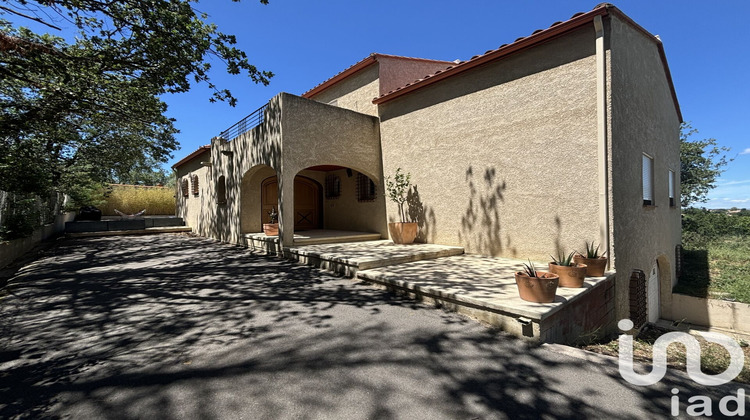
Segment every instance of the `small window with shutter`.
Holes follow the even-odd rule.
[[[227,203],[226,190],[226,179],[224,175],[223,175],[218,178],[216,189],[217,203],[220,205],[224,205]]]
[[[325,180],[325,195],[326,199],[336,199],[340,197],[341,193],[341,181],[339,176],[331,174],[327,174]]]
[[[181,188],[182,196],[184,197],[188,197],[189,195],[189,182],[187,178],[186,178],[181,181]]]
[[[199,185],[198,176],[194,174],[191,178],[192,186],[192,193],[195,197],[199,196]]]
[[[649,206],[654,205],[654,193],[653,186],[654,188],[653,175],[654,174],[653,167],[653,158],[648,155],[644,153],[642,159],[642,180],[643,202],[643,206]]]
[[[358,173],[357,178],[356,185],[357,199],[359,202],[363,202],[374,201],[376,197],[376,187],[373,181],[368,177],[362,173]]]

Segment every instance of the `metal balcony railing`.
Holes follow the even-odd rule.
[[[251,130],[264,122],[265,110],[269,104],[265,104],[227,129],[220,133],[220,137],[230,141]]]

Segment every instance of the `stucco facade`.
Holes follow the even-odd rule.
[[[211,142],[209,166],[191,159],[177,166],[178,177],[194,173],[206,178],[204,197],[178,200],[179,213],[201,234],[241,245],[247,233],[260,232],[264,217],[260,201],[262,184],[276,175],[282,245],[292,245],[295,226],[295,179],[301,177],[321,187],[321,228],[379,233],[388,238],[387,223],[398,219],[396,206],[385,199],[384,178],[399,168],[413,176],[408,205],[409,216],[420,224],[418,241],[461,246],[469,253],[525,259],[545,259],[559,251],[582,250],[586,241],[600,242],[610,258],[610,269],[617,270],[616,291],[618,316],[627,317],[629,295],[627,283],[633,269],[648,272],[657,266],[663,315],[669,311],[668,296],[674,281],[674,250],[680,239],[679,196],[670,207],[667,178],[669,169],[679,175],[679,128],[681,117],[660,41],[610,5],[604,5],[461,63],[373,54],[301,96],[281,93],[268,102],[259,126],[233,139],[214,138]],[[643,205],[641,159],[644,153],[654,159],[653,205]],[[361,173],[373,182],[374,198],[359,200]],[[342,194],[329,198],[332,178]],[[220,203],[215,199],[222,184],[227,198]]]

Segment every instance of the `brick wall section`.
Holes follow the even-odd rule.
[[[635,327],[639,328],[645,324],[648,319],[647,306],[646,278],[645,274],[642,270],[633,270],[630,278],[629,289],[630,320],[634,323]]]
[[[608,278],[597,283],[590,292],[565,306],[561,310],[542,320],[540,327],[540,341],[550,343],[576,344],[590,342],[610,335],[616,325],[615,319],[615,275],[611,274]]]

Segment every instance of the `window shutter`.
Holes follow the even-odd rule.
[[[653,159],[647,155],[643,154],[642,171],[643,200],[643,205],[653,205]]]
[[[188,197],[189,195],[189,186],[188,181],[186,178],[181,181],[181,188],[183,197]]]
[[[674,171],[670,170],[668,179],[669,185],[668,184],[669,198],[670,206],[675,206],[675,182],[676,180]]]
[[[193,175],[191,180],[192,182],[192,192],[194,196],[198,196],[199,194],[199,184],[198,177],[197,175]]]

